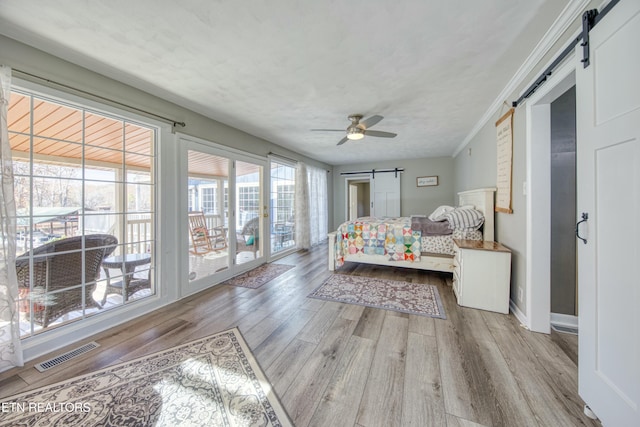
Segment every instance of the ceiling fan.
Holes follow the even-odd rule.
[[[341,145],[350,140],[355,140],[362,139],[365,135],[369,136],[378,137],[393,138],[398,135],[394,133],[381,131],[369,130],[369,128],[381,121],[384,117],[379,115],[374,115],[360,122],[363,116],[359,114],[354,114],[347,117],[352,123],[346,130],[347,135],[336,144]],[[344,130],[332,129],[311,129],[311,131],[333,131],[344,132]]]

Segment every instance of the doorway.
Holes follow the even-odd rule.
[[[576,202],[576,90],[574,86],[550,103],[551,127],[550,155],[551,191],[551,246],[550,250],[551,322],[553,328],[560,332],[578,333],[577,310],[577,254],[575,234]]]
[[[266,160],[226,149],[205,141],[181,139],[181,186],[184,196],[181,209],[183,213],[179,236],[182,243],[182,287],[181,292],[183,296],[202,290],[265,262],[269,235],[266,225],[268,218],[268,208],[265,203],[265,180]]]
[[[353,221],[357,218],[370,216],[370,184],[369,179],[360,179],[358,180],[353,180],[349,181],[348,186],[349,190],[347,194],[348,218],[349,221]]]
[[[526,326],[533,331],[549,334],[551,330],[551,302],[552,216],[552,177],[551,104],[575,86],[575,66],[574,55],[570,55],[566,61],[529,100],[526,107],[527,125],[526,147],[527,169],[527,181],[526,190],[527,206],[526,227],[527,249],[526,266],[526,293],[524,302],[522,293],[517,292],[517,298],[526,308]]]

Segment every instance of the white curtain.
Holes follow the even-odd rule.
[[[327,170],[309,166],[308,171],[309,202],[310,222],[310,241],[311,245],[317,244],[327,239],[328,227],[328,209]]]
[[[302,249],[309,249],[311,245],[310,228],[310,223],[311,219],[309,209],[309,198],[307,168],[304,163],[298,162],[296,170],[296,179],[295,186],[296,190],[295,197],[295,224],[296,234],[295,238],[297,248]]]
[[[314,245],[323,241],[327,238],[328,226],[327,173],[325,170],[310,166],[308,166],[299,161],[296,172],[296,196],[295,200],[296,210],[295,216],[296,220],[296,239],[297,247],[301,249],[307,249]]]
[[[18,288],[15,265],[16,249],[16,209],[14,197],[13,169],[8,134],[8,124],[7,120],[11,81],[11,67],[0,66],[0,162],[2,169],[1,174],[0,197],[0,226],[2,230],[2,237],[0,245],[0,372],[15,366],[23,366],[23,361],[18,318],[19,314],[17,308]]]

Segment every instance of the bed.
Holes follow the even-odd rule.
[[[409,237],[411,230],[407,230],[407,218],[396,218],[394,219],[385,219],[381,231],[407,235],[404,241],[408,246],[403,256],[396,256],[392,253],[384,253],[378,248],[352,253],[342,250],[342,246],[335,247],[341,238],[336,231],[328,234],[329,242],[328,266],[330,271],[334,271],[343,261],[392,266],[444,272],[453,272],[453,256],[450,250],[453,238],[469,238],[465,235],[455,233],[439,239],[443,242],[433,245],[429,245],[420,234],[413,233],[413,236]],[[482,228],[482,235],[475,238],[490,241],[494,241],[494,198],[495,188],[483,188],[458,193],[458,206],[472,206],[484,215],[484,222]],[[342,224],[339,230],[343,230],[347,227],[367,227],[367,232],[375,229],[382,220],[370,219],[372,221],[364,221]]]

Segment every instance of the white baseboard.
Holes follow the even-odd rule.
[[[558,326],[571,328],[578,329],[578,318],[577,316],[555,313],[551,313],[551,324]]]
[[[521,325],[527,329],[529,329],[528,326],[528,320],[527,318],[512,300],[510,299],[509,303],[510,309],[510,310],[516,318],[520,321]]]

